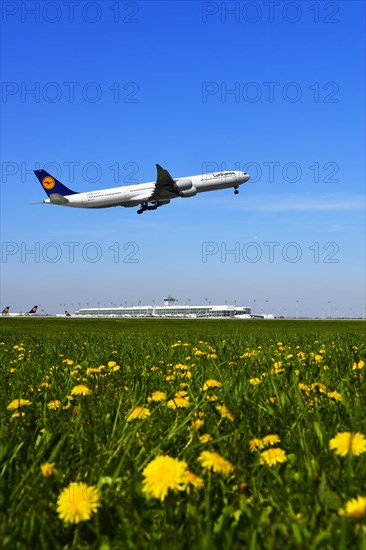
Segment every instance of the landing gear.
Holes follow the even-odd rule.
[[[141,214],[147,210],[149,209],[148,204],[149,203],[142,203],[140,209],[137,210],[137,214]]]
[[[238,186],[235,186],[234,189],[234,194],[239,194],[239,191]]]
[[[158,202],[156,203],[151,204],[153,205],[148,205],[148,203],[142,203],[140,208],[137,210],[137,214],[141,214],[146,211],[149,210],[155,210],[160,206],[164,205],[163,204],[162,202]]]

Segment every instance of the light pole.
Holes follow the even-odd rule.
[[[328,304],[328,318],[331,318],[331,302],[329,299]]]
[[[298,319],[299,307],[299,300],[296,300],[296,319]]]

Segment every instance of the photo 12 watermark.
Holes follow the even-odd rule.
[[[219,21],[224,24],[244,24],[267,23],[273,24],[283,22],[290,24],[298,24],[304,21],[319,24],[336,24],[340,22],[340,7],[338,2],[328,1],[330,2],[307,2],[291,1],[285,2],[281,1],[267,1],[203,1],[201,7],[201,21],[206,24]]]
[[[203,81],[201,85],[201,100],[203,104],[212,103],[250,103],[248,104],[263,103],[271,104],[280,103],[286,103],[293,104],[309,102],[316,104],[338,104],[340,101],[340,86],[336,81],[314,82],[305,82],[289,81],[285,82],[273,81],[264,81],[260,82],[256,81],[243,82],[239,81]]]
[[[58,242],[54,241],[46,242],[26,242],[4,241],[1,245],[1,260],[2,264],[27,263],[39,264],[42,263],[55,264],[60,262],[72,264],[78,264],[82,263],[93,264],[104,261],[119,264],[137,264],[141,262],[140,253],[140,247],[137,242],[131,241],[124,243],[116,242],[109,244],[103,244],[93,241],[84,243],[75,241]]]
[[[248,263],[253,264],[261,262],[262,263],[274,264],[279,262],[284,263],[296,264],[302,261],[308,262],[330,264],[338,264],[340,247],[337,242],[328,242],[324,243],[314,242],[304,245],[294,241],[290,241],[282,243],[277,241],[259,243],[254,241],[246,242],[222,242],[206,241],[201,243],[201,259],[202,263],[220,263],[224,264],[229,263]]]
[[[3,24],[14,22],[20,22],[24,24],[31,23],[44,23],[51,24],[64,23],[75,24],[83,22],[92,25],[100,23],[129,24],[135,24],[140,22],[140,11],[141,3],[136,1],[124,1],[120,0],[108,1],[83,1],[75,0],[53,1],[35,1],[29,0],[25,1],[5,0],[1,2],[1,20]]]
[[[113,161],[105,165],[92,161],[84,163],[72,160],[61,162],[49,161],[45,164],[37,160],[30,166],[26,162],[4,161],[1,164],[1,184],[24,183],[39,183],[33,171],[42,169],[49,173],[54,177],[69,184],[84,182],[92,184],[99,182],[110,184],[134,184],[139,183],[138,174],[140,169],[139,164],[135,161],[129,161],[125,162]]]
[[[64,81],[60,82],[54,81],[43,82],[39,81],[3,81],[1,85],[1,104],[27,103],[38,104],[44,103],[51,104],[58,104],[62,103],[73,104],[78,104],[82,103],[93,104],[104,102],[119,104],[136,104],[140,102],[140,87],[138,83],[133,81],[121,82],[117,81],[106,83],[95,81],[82,82],[76,81]]]
[[[267,183],[274,183],[279,181],[289,183],[298,183],[302,181],[308,183],[323,183],[327,184],[334,183],[339,183],[339,178],[340,166],[336,161],[330,160],[323,161],[313,160],[306,164],[295,160],[289,160],[282,162],[271,160],[261,161],[249,160],[245,162],[235,161],[232,164],[225,161],[206,161],[202,162],[202,175],[214,172],[223,172],[229,170],[241,171],[250,174],[250,183],[257,183],[261,181]]]

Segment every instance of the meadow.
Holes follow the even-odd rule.
[[[0,547],[7,549],[154,549],[333,549],[366,548],[366,326],[364,321],[241,321],[132,319],[128,320],[4,318],[0,318],[0,440]]]

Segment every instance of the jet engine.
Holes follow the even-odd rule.
[[[197,194],[197,190],[196,187],[192,186],[190,189],[182,191],[179,193],[180,197],[186,198],[195,196]]]
[[[175,185],[177,189],[178,192],[184,191],[188,190],[192,188],[192,181],[189,179],[179,179],[175,180]]]

